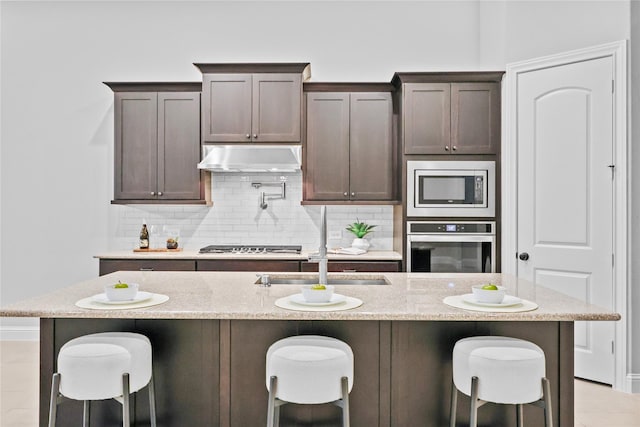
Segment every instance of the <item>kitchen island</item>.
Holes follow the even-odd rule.
[[[385,273],[329,275],[333,277],[384,278],[386,285],[339,285],[335,292],[360,299],[364,304],[352,310],[315,312],[285,310],[274,305],[277,299],[299,292],[299,285],[257,286],[255,273],[245,272],[140,272],[120,271],[3,308],[1,316],[41,317],[41,427],[46,425],[51,378],[58,349],[72,337],[99,331],[135,331],[148,335],[153,344],[159,426],[263,426],[266,419],[265,355],[269,345],[281,338],[301,334],[317,334],[337,337],[352,346],[355,358],[354,388],[350,396],[352,426],[447,426],[451,375],[451,351],[457,339],[477,335],[505,335],[532,340],[545,351],[548,377],[551,381],[555,426],[573,427],[573,322],[579,320],[619,320],[619,315],[519,279],[501,274],[447,274]],[[468,294],[473,284],[493,282],[507,287],[508,293],[538,304],[537,310],[511,313],[479,312],[452,307],[443,303],[445,296]],[[103,286],[118,281],[139,283],[142,290],[169,296],[168,302],[144,309],[92,310],[77,307],[74,302],[102,292]],[[330,405],[297,406],[287,404],[282,410],[282,426],[339,426],[340,410]],[[505,426],[514,424],[515,410],[509,406],[487,405],[480,410],[480,425]],[[118,404],[101,402],[92,407],[93,425],[108,425],[118,418]],[[146,393],[143,389],[133,405],[135,425],[148,425]],[[59,406],[59,419],[76,419],[82,411],[80,402],[70,402]],[[526,425],[542,425],[542,410],[528,406],[525,411]],[[460,397],[458,407],[460,424],[468,421],[468,399]],[[273,274],[272,278],[313,277],[302,273]]]

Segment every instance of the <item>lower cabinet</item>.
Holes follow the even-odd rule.
[[[151,259],[147,260],[141,259],[100,259],[99,270],[100,276],[117,271],[245,271],[268,272],[313,272],[318,271],[318,264],[306,261],[292,260],[258,260],[236,259],[207,259],[203,260],[187,259]],[[328,261],[328,271],[333,272],[401,272],[401,261]]]
[[[359,262],[341,261],[329,261],[328,266],[328,272],[397,272],[401,271],[400,262],[398,261],[363,261]],[[301,264],[301,272],[318,272],[318,263],[307,262],[303,261]]]
[[[192,259],[175,259],[167,260],[151,259],[147,260],[141,259],[101,259],[99,265],[99,275],[102,276],[117,271],[196,271],[196,261]]]
[[[250,271],[287,272],[299,272],[299,268],[300,262],[295,260],[196,260],[197,271]]]

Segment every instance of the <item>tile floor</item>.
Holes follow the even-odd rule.
[[[37,403],[38,395],[39,343],[32,341],[0,341],[0,427],[36,427],[38,423],[38,410]],[[575,427],[640,427],[640,394],[629,394],[613,391],[609,387],[585,381],[575,380]]]

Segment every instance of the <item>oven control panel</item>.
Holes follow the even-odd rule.
[[[438,222],[417,221],[413,222],[408,222],[407,233],[410,234],[431,234],[436,233],[441,234],[455,233],[490,234],[494,234],[495,222]]]

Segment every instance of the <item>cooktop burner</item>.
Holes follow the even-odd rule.
[[[301,253],[301,246],[287,245],[282,246],[258,245],[210,245],[200,249],[198,253],[226,253],[249,254],[276,253],[290,253],[297,254]]]

